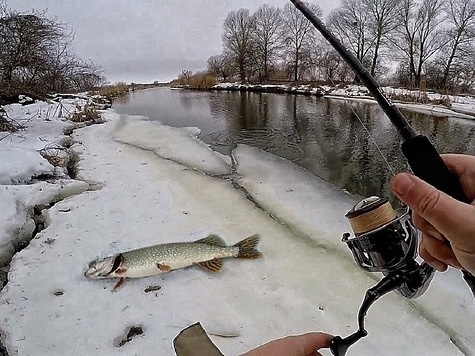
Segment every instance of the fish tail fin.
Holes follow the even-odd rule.
[[[233,245],[233,247],[238,247],[239,249],[238,253],[236,257],[238,258],[251,259],[256,259],[262,257],[262,253],[257,250],[256,247],[259,242],[260,238],[259,234],[255,234]]]

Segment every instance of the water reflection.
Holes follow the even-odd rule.
[[[255,146],[291,160],[326,180],[356,195],[365,196],[375,195],[390,196],[389,183],[391,173],[388,164],[395,173],[408,168],[400,151],[401,141],[397,132],[377,105],[364,103],[293,95],[242,92],[196,92],[160,88],[131,94],[128,102],[117,101],[113,108],[120,113],[139,114],[172,126],[197,126],[202,130],[201,139],[224,153],[229,153],[236,144],[243,143]],[[436,145],[440,152],[451,152],[475,154],[475,123],[466,120],[436,117],[404,111],[404,113],[417,132],[427,135]],[[388,163],[384,161],[374,143],[373,139],[380,148]]]

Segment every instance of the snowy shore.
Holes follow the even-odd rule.
[[[475,120],[475,97],[471,96],[442,95],[434,92],[425,92],[389,87],[382,87],[383,92],[390,98],[396,98],[392,101],[399,107],[411,111],[429,114],[434,116],[451,117],[466,119]],[[341,87],[336,87],[325,85],[312,86],[310,85],[298,85],[294,86],[284,85],[259,85],[235,83],[221,83],[212,87],[211,90],[246,91],[287,94],[299,94],[343,100],[362,101],[377,104],[365,86],[355,85],[348,85]],[[413,101],[422,96],[427,103],[411,103],[401,99],[403,98],[412,98]],[[450,102],[450,109],[446,106],[439,104],[439,102]]]
[[[173,355],[172,340],[182,328],[199,321],[225,355],[237,355],[270,339],[313,330],[320,330],[344,336],[356,330],[356,314],[365,291],[376,283],[375,276],[359,271],[340,237],[349,228],[344,215],[357,201],[330,184],[285,160],[248,146],[240,145],[234,150],[232,159],[213,151],[197,138],[200,129],[168,127],[141,117],[120,116],[109,110],[101,112],[106,123],[75,129],[69,137],[72,125],[56,103],[35,103],[27,106],[16,104],[5,108],[9,115],[26,127],[0,141],[1,210],[7,213],[0,215],[0,248],[6,262],[13,254],[8,275],[8,283],[0,293],[0,335],[9,355]],[[438,275],[424,296],[412,303],[395,294],[384,297],[369,310],[367,324],[369,336],[351,348],[351,355],[474,355],[475,309],[472,295],[456,270]],[[176,271],[159,276],[130,280],[117,292],[111,293],[115,280],[87,280],[83,275],[90,260],[157,243],[192,241],[217,233],[230,245],[256,232],[262,236],[259,249],[265,257],[259,260],[226,260],[221,274],[210,274],[196,267]],[[55,167],[40,154],[45,147],[66,146],[77,156],[74,179],[68,177],[64,168]],[[83,99],[64,99],[60,105],[70,113]],[[140,327],[144,332],[126,343],[122,343],[130,327]],[[26,240],[18,235],[34,237],[27,247],[15,253]],[[38,232],[39,223],[46,227]]]

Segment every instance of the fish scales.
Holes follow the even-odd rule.
[[[219,258],[236,257],[239,251],[239,247],[223,247],[197,243],[171,243],[169,244],[157,245],[126,252],[122,254],[123,259],[122,267],[127,269],[127,277],[135,278],[136,277],[143,277],[166,272],[168,271],[157,268],[157,264],[170,267],[170,270],[180,269],[194,264]]]
[[[160,244],[129,251],[97,261],[92,261],[84,274],[88,278],[96,279],[107,278],[121,278],[113,290],[123,285],[127,277],[132,278],[145,277],[167,272],[196,264],[210,272],[219,272],[222,268],[222,258],[234,258],[255,259],[263,256],[256,248],[260,238],[257,234],[249,237],[231,246],[226,246],[225,242],[217,235],[211,235],[194,242]]]

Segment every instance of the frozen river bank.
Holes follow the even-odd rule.
[[[36,118],[28,122],[26,130],[0,142],[4,162],[2,191],[12,191],[12,198],[3,207],[15,210],[8,219],[3,215],[2,238],[7,239],[13,228],[5,222],[24,222],[30,208],[46,202],[35,194],[51,190],[47,200],[57,197],[51,207],[45,207],[45,229],[39,232],[26,248],[15,254],[11,262],[7,286],[0,292],[0,333],[9,355],[54,355],[77,354],[102,355],[126,354],[149,355],[173,355],[172,340],[181,329],[199,320],[225,355],[236,355],[272,338],[314,330],[346,335],[356,329],[356,314],[365,290],[375,284],[375,280],[358,269],[340,239],[348,227],[344,215],[357,200],[290,162],[249,146],[239,145],[233,152],[233,159],[212,150],[197,138],[197,128],[173,128],[136,117],[119,116],[111,111],[103,112],[106,123],[78,129],[73,132],[71,149],[79,156],[75,179],[34,182],[30,179],[57,170],[39,155],[33,159],[21,152],[35,152],[44,147],[46,136],[37,131],[46,124],[50,142],[63,138],[63,127],[70,124],[58,117]],[[452,270],[437,276],[428,292],[412,305],[396,294],[385,297],[370,310],[367,325],[370,336],[352,348],[352,355],[470,355],[475,348],[473,320],[475,313],[472,296],[457,272]],[[260,250],[265,257],[260,260],[226,260],[224,269],[218,276],[194,267],[163,275],[129,281],[115,293],[111,292],[114,280],[91,281],[82,276],[89,261],[127,250],[159,243],[193,241],[211,234],[220,235],[229,245],[255,233],[261,234]],[[119,347],[128,330],[134,326],[143,328],[143,334]],[[30,168],[14,173],[7,161],[14,161],[16,166]],[[7,152],[14,146],[20,151],[14,158]],[[144,292],[149,286],[162,287],[151,293]],[[57,198],[59,188],[70,193]],[[28,132],[31,142],[22,138]]]

